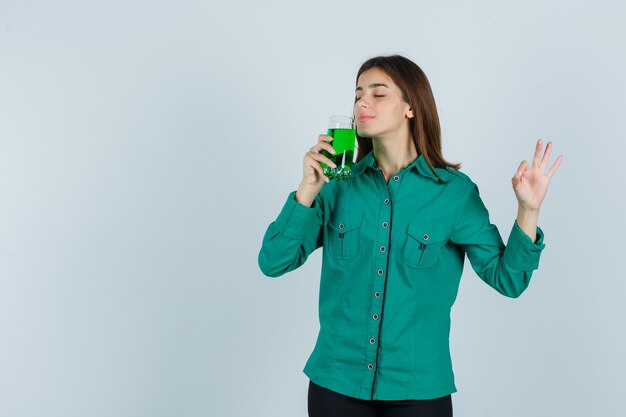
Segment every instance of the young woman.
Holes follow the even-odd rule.
[[[297,190],[290,193],[277,219],[269,225],[257,260],[265,276],[278,277],[301,266],[315,249],[324,247],[319,298],[320,329],[316,345],[303,370],[309,378],[308,408],[310,417],[359,416],[452,416],[451,394],[456,392],[449,348],[450,311],[457,295],[465,254],[479,278],[507,297],[518,297],[527,287],[544,248],[542,230],[537,226],[538,214],[550,180],[562,160],[560,155],[546,173],[552,143],[548,143],[542,157],[542,140],[537,142],[532,166],[522,161],[511,181],[519,209],[506,246],[482,201],[476,184],[454,164],[443,160],[438,115],[429,82],[421,69],[409,59],[399,56],[376,57],[365,62],[358,71],[354,109],[359,153],[349,181],[329,181],[319,164],[335,165],[319,152],[324,149],[334,154],[330,137],[322,134],[303,159],[303,178]]]

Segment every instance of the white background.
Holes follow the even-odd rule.
[[[506,243],[518,206],[509,181],[523,159],[531,161],[537,138],[555,142],[551,161],[563,153],[562,166],[553,178],[539,220],[547,244],[528,290],[518,299],[505,298],[483,283],[467,263],[452,317],[451,348],[458,392],[452,395],[455,416],[600,416],[621,414],[626,366],[624,243],[625,232],[623,171],[626,95],[626,6],[619,1],[452,2],[350,2],[319,0],[314,2],[100,1],[0,1],[0,416],[306,416],[307,383],[302,369],[313,348],[318,329],[317,312],[321,250],[314,252],[303,267],[278,279],[267,278],[258,270],[257,257],[263,234],[301,178],[302,156],[325,130],[329,114],[351,112],[356,70],[371,55],[400,53],[415,61],[429,78],[438,107],[446,160],[463,163],[462,170],[479,185],[481,195]]]

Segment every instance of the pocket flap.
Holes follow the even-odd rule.
[[[417,240],[427,245],[435,243],[440,243],[446,241],[445,229],[441,226],[430,223],[419,221],[414,220],[410,222],[408,229],[408,234]]]
[[[343,212],[335,213],[329,221],[329,226],[339,232],[346,232],[360,227],[362,223],[363,216],[363,212],[347,212]]]

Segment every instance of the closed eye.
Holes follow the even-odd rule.
[[[374,95],[375,98],[380,98],[385,97],[385,95]],[[359,100],[362,97],[356,97],[355,100],[355,102]]]

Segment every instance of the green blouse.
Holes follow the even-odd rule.
[[[537,227],[537,241],[533,243],[514,221],[506,247],[496,226],[491,223],[477,186],[467,175],[450,167],[435,168],[441,179],[434,175],[421,155],[386,182],[371,151],[353,167],[351,180],[332,181],[324,185],[310,208],[295,201],[295,191],[290,193],[279,215],[266,231],[258,257],[259,268],[268,277],[278,277],[301,266],[315,249],[323,246],[323,252],[319,298],[319,331],[316,344],[302,372],[317,384],[345,395],[367,400],[396,400],[440,398],[456,391],[449,347],[450,312],[457,295],[466,253],[474,271],[484,282],[506,297],[518,297],[527,287],[544,248],[542,229]]]

